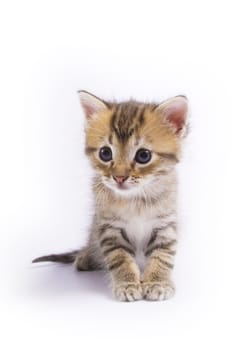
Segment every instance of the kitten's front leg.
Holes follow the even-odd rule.
[[[108,269],[111,274],[113,286],[113,292],[116,298],[121,301],[133,301],[142,299],[142,290],[140,282],[140,273],[139,269],[131,255],[125,251],[125,250],[121,248],[117,249],[117,247],[113,252],[109,253],[106,259]]]
[[[145,299],[150,300],[163,300],[171,298],[175,292],[175,288],[173,283],[171,280],[171,274],[173,267],[174,260],[174,256],[176,252],[176,229],[173,223],[172,225],[168,226],[163,230],[154,230],[150,242],[145,253],[148,258],[143,275],[142,280],[143,295]]]
[[[103,236],[100,241],[100,245],[106,267],[111,275],[112,281],[113,293],[118,300],[123,301],[133,301],[142,299],[142,290],[140,280],[140,272],[138,267],[134,259],[134,251],[129,242],[125,233],[122,235],[123,231],[118,228],[109,227]]]

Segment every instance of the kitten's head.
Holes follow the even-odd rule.
[[[90,159],[93,167],[100,176],[102,183],[117,194],[124,196],[136,195],[144,191],[155,184],[157,179],[168,174],[179,160],[181,144],[181,140],[185,134],[187,126],[187,99],[183,96],[178,96],[167,100],[159,104],[142,103],[132,100],[122,103],[106,102],[85,91],[79,91],[80,99],[86,118],[86,154]]]

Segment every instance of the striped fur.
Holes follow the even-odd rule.
[[[132,100],[122,103],[106,102],[82,90],[80,96],[87,122],[86,129],[86,146],[85,151],[91,162],[96,174],[93,180],[93,191],[95,199],[95,212],[87,245],[79,251],[60,255],[51,255],[35,259],[33,262],[47,261],[74,262],[75,267],[79,270],[103,269],[110,272],[114,296],[119,300],[130,301],[144,298],[150,300],[162,300],[171,297],[174,293],[174,286],[171,280],[171,274],[174,264],[177,240],[177,221],[176,206],[177,184],[175,165],[179,161],[182,141],[186,128],[187,100],[183,97],[179,97],[168,100],[161,104],[154,104],[142,103]],[[139,149],[148,149],[152,155],[148,164],[139,164],[136,160],[135,155]],[[110,147],[112,154],[112,159],[107,162],[101,161],[99,154],[100,147]],[[113,179],[120,176],[127,180],[121,186]]]

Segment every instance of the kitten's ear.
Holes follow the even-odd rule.
[[[92,118],[92,116],[96,114],[100,111],[108,108],[106,103],[97,97],[91,94],[86,91],[82,90],[78,91],[80,99],[81,104],[85,114],[87,120]]]
[[[169,122],[173,128],[176,134],[182,137],[185,133],[187,119],[188,107],[188,101],[186,97],[184,96],[177,96],[173,98],[171,98],[163,102],[158,106],[156,110],[160,111],[163,116],[164,116],[165,120]]]

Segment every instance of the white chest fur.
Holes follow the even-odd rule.
[[[145,265],[146,259],[145,254],[144,256],[145,249],[151,236],[152,232],[155,227],[158,227],[159,223],[158,219],[151,215],[151,213],[145,211],[140,215],[128,217],[124,223],[122,223],[122,227],[124,228],[127,233],[128,238],[135,248],[136,254],[135,258],[140,268],[143,269]]]
[[[136,249],[141,250],[145,246],[149,239],[150,238],[153,227],[153,222],[144,216],[136,216],[138,217],[133,217],[124,224],[124,229],[126,230],[129,240],[135,245]]]
[[[136,249],[136,254],[135,258],[139,267],[141,270],[144,268],[146,260],[144,253],[144,248],[149,240],[151,235],[152,229],[152,223],[147,221],[146,220],[144,216],[140,216],[138,217],[134,217],[125,225],[125,229],[127,233],[127,235],[129,239],[135,247]]]
[[[111,216],[116,217],[113,224],[117,227],[120,227],[124,229],[130,241],[134,248],[136,260],[140,268],[143,269],[145,265],[146,259],[144,254],[154,229],[160,229],[159,239],[165,234],[166,236],[169,234],[170,239],[176,239],[176,232],[171,228],[169,232],[165,232],[160,228],[165,228],[171,222],[176,222],[176,218],[175,201],[171,194],[171,198],[166,196],[163,200],[158,201],[155,206],[146,206],[143,208],[138,208],[134,202],[129,203],[128,207],[123,207],[115,206],[111,207]]]

